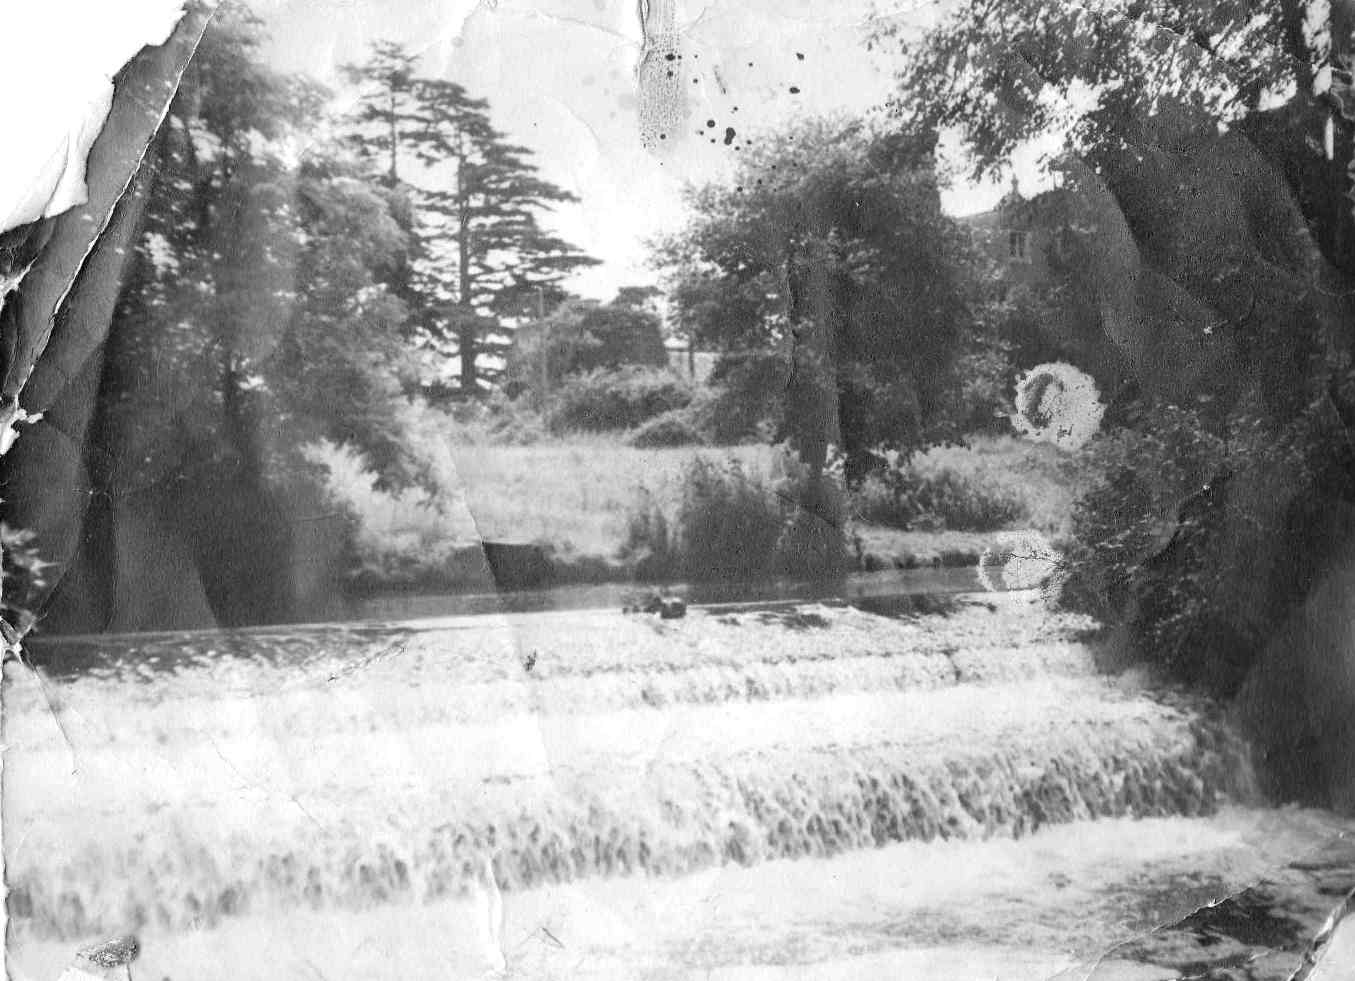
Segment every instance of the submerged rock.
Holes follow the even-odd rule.
[[[624,606],[623,612],[629,614],[639,613],[656,614],[662,619],[677,619],[685,616],[687,609],[685,601],[681,597],[666,596],[657,591],[648,591]]]

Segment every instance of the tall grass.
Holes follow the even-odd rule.
[[[944,467],[928,472],[903,467],[870,475],[852,496],[854,514],[860,521],[905,530],[992,531],[1007,527],[1026,517],[1025,504],[1017,489],[1008,482],[997,486],[984,485],[964,473]]]
[[[690,460],[681,476],[677,505],[667,512],[651,492],[641,491],[631,512],[623,553],[635,560],[642,578],[681,578],[696,581],[739,581],[778,577],[815,578],[840,574],[848,565],[845,504],[841,489],[828,476],[815,480],[792,460],[776,461],[781,474],[778,480],[732,456],[719,460],[699,455]]]
[[[364,577],[374,583],[440,583],[465,572],[466,552],[483,539],[548,543],[557,559],[636,564],[647,578],[758,578],[771,575],[811,578],[844,563],[844,527],[855,522],[855,534],[873,535],[871,524],[918,529],[950,524],[987,527],[1012,521],[1057,535],[1071,510],[1073,491],[1061,469],[1067,454],[1049,445],[1032,445],[1009,437],[976,439],[966,448],[939,448],[914,456],[910,467],[932,490],[928,521],[890,510],[894,502],[849,501],[831,481],[814,490],[803,468],[766,444],[708,450],[697,447],[634,447],[617,434],[575,434],[520,446],[498,443],[495,428],[505,415],[492,406],[468,406],[454,414],[416,406],[410,425],[417,453],[435,475],[438,493],[379,491],[358,456],[328,446],[315,447],[312,456],[330,469],[329,488],[340,504],[360,518],[356,546]],[[990,504],[996,492],[1005,511]],[[1010,510],[1013,496],[1020,499],[1019,511]]]
[[[503,445],[489,442],[478,419],[464,424],[437,410],[422,410],[412,428],[420,456],[429,462],[441,491],[437,495],[420,492],[389,493],[373,488],[374,478],[353,453],[326,446],[313,448],[312,457],[330,468],[330,490],[362,519],[359,548],[370,554],[406,551],[429,553],[486,539],[549,542],[562,554],[612,557],[626,538],[628,523],[638,489],[647,486],[666,509],[675,506],[685,468],[697,452],[693,447],[632,449],[614,435],[578,434],[529,445]],[[731,447],[727,453],[751,469],[767,469],[775,453],[769,446]]]

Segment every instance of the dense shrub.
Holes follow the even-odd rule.
[[[505,445],[531,445],[547,439],[549,435],[547,425],[540,415],[529,408],[519,400],[511,401],[505,399],[495,403],[486,420],[485,434],[490,442]]]
[[[637,561],[640,574],[647,578],[681,577],[692,581],[737,581],[782,576],[809,578],[836,575],[846,567],[848,555],[844,526],[846,509],[840,487],[827,477],[815,480],[806,468],[790,462],[786,476],[775,482],[748,471],[736,460],[716,461],[697,456],[684,473],[675,515],[670,519],[651,495],[643,492],[631,515],[625,553]]]
[[[1283,617],[1287,595],[1273,586],[1292,557],[1268,545],[1290,530],[1292,488],[1310,481],[1302,425],[1275,431],[1242,413],[1211,427],[1198,411],[1167,405],[1139,409],[1128,425],[1093,441],[1083,455],[1095,478],[1074,509],[1072,541],[1066,544],[1064,602],[1124,627],[1138,654],[1165,667],[1177,677],[1226,697],[1235,693],[1267,635]]]
[[[515,332],[505,368],[506,387],[513,395],[524,395],[535,405],[540,406],[567,377],[596,370],[632,366],[665,367],[668,362],[660,317],[642,306],[644,297],[637,297],[641,305],[628,301],[625,289],[618,299],[606,304],[585,300],[568,301],[542,321],[526,325]]]
[[[554,432],[577,430],[592,431],[608,431],[634,428],[657,416],[688,406],[693,398],[692,386],[687,381],[664,369],[629,367],[611,370],[600,370],[569,379],[553,396],[548,418]]]
[[[970,351],[958,358],[956,371],[960,379],[957,429],[962,433],[1004,434],[1011,432],[1012,401],[1010,395],[1012,369],[1002,350],[996,346],[985,349]]]
[[[1026,516],[1025,502],[1019,493],[1011,487],[982,484],[970,477],[945,467],[929,472],[904,464],[877,471],[866,477],[852,495],[852,511],[863,522],[907,530],[947,529],[961,531],[990,531],[1004,527]]]
[[[1090,486],[1074,506],[1071,540],[1066,548],[1064,599],[1071,605],[1111,622],[1126,615],[1135,589],[1144,575],[1143,561],[1167,543],[1177,527],[1181,502],[1204,489],[1223,463],[1223,442],[1204,426],[1198,413],[1174,405],[1142,410],[1134,424],[1096,437],[1083,451],[1078,462]]]
[[[839,574],[847,568],[849,561],[848,537],[846,531],[849,515],[848,500],[838,474],[825,474],[816,480],[808,467],[791,457],[782,462],[787,474],[772,487],[782,505],[785,521],[776,551],[776,567],[778,574],[792,578],[820,578]]]
[[[737,461],[717,463],[698,457],[689,467],[685,476],[676,525],[683,575],[688,578],[726,580],[749,579],[768,575],[785,520],[781,503],[759,475],[747,473]]]
[[[692,405],[694,421],[710,442],[719,445],[731,445],[752,440],[770,442],[777,438],[784,419],[786,394],[790,377],[789,359],[781,351],[760,349],[753,351],[737,351],[724,354],[715,365],[707,384]]]
[[[441,445],[449,442],[459,445],[531,445],[550,438],[550,433],[542,416],[523,398],[511,398],[497,390],[486,398],[457,402],[425,412],[420,424],[417,438],[426,452],[429,445]]]
[[[656,448],[701,445],[705,443],[705,438],[699,429],[693,424],[689,408],[667,412],[650,420],[640,427],[628,440],[630,445],[639,448]]]

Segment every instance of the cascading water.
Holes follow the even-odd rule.
[[[1215,713],[1184,698],[1105,678],[1075,634],[1087,624],[1048,614],[1031,595],[1010,595],[966,603],[958,613],[893,620],[829,606],[692,616],[677,623],[607,614],[538,615],[506,619],[54,642],[36,652],[47,659],[44,679],[11,665],[6,691],[6,853],[15,951],[115,932],[146,931],[164,937],[228,934],[233,924],[297,916],[381,916],[380,910],[432,908],[474,894],[484,858],[492,853],[495,881],[512,897],[595,880],[687,881],[696,873],[792,860],[815,861],[893,846],[1010,840],[1074,821],[1207,815],[1253,798],[1245,750]]]

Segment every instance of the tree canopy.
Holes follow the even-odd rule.
[[[397,45],[378,44],[366,64],[348,67],[349,77],[360,86],[360,105],[353,117],[351,139],[364,158],[383,164],[388,184],[408,187],[416,212],[412,226],[417,240],[408,289],[422,336],[435,349],[455,355],[459,361],[461,390],[473,394],[481,391],[483,380],[497,376],[497,368],[485,362],[485,355],[501,356],[509,344],[508,335],[520,321],[553,307],[567,295],[561,283],[576,270],[597,262],[541,226],[540,216],[554,205],[578,200],[561,187],[540,177],[529,149],[513,143],[492,124],[489,101],[473,97],[459,82],[416,75],[416,60]]]
[[[1355,457],[1349,435],[1355,416],[1355,120],[1350,77],[1355,63],[1355,9],[1349,2],[1214,0],[1118,0],[1072,5],[1043,0],[988,0],[956,7],[934,30],[913,38],[887,17],[877,18],[874,43],[902,54],[893,111],[901,126],[955,127],[981,173],[1000,171],[1021,142],[1038,138],[1058,144],[1068,215],[1084,250],[1079,288],[1099,330],[1121,350],[1141,390],[1141,399],[1101,452],[1111,464],[1079,512],[1080,568],[1109,573],[1117,615],[1143,653],[1226,695],[1250,685],[1248,724],[1285,794],[1325,793],[1341,775],[1349,750],[1309,720],[1324,713],[1348,716],[1355,690],[1315,690],[1295,677],[1330,677],[1347,652],[1288,637],[1324,576],[1342,576],[1355,494]],[[1185,463],[1167,444],[1215,447],[1203,485],[1183,490],[1170,542],[1135,525],[1146,500],[1162,496]],[[1350,610],[1326,604],[1315,615],[1345,621]],[[1182,439],[1158,439],[1163,419],[1173,419]],[[1299,745],[1320,748],[1283,774]]]
[[[506,388],[510,395],[530,391],[539,400],[571,375],[632,365],[666,366],[667,358],[660,317],[645,306],[656,291],[639,287],[623,287],[612,301],[604,304],[597,301],[576,299],[566,301],[542,319],[525,324],[515,332],[506,367]]]
[[[268,456],[294,453],[308,438],[329,437],[368,456],[383,482],[402,486],[419,477],[398,436],[399,376],[410,369],[398,340],[408,309],[378,281],[382,269],[406,246],[393,191],[361,180],[360,171],[339,148],[312,145],[298,161],[290,147],[318,110],[325,94],[310,83],[273,74],[253,56],[262,36],[258,20],[238,8],[225,8],[209,30],[158,138],[144,226],[116,312],[120,323],[105,358],[103,393],[108,459],[133,471],[119,479],[135,485],[156,481],[165,468],[177,468],[187,440],[198,458],[259,474],[279,467]]]
[[[759,141],[742,163],[732,185],[709,185],[688,197],[694,217],[686,228],[661,245],[657,257],[669,276],[679,329],[697,341],[727,352],[783,350],[790,369],[786,431],[809,460],[822,464],[828,443],[837,441],[847,455],[850,475],[860,476],[876,446],[915,447],[942,418],[952,378],[948,370],[970,317],[971,271],[968,251],[954,222],[942,214],[933,163],[934,140],[927,135],[877,133],[860,122],[810,121]]]

